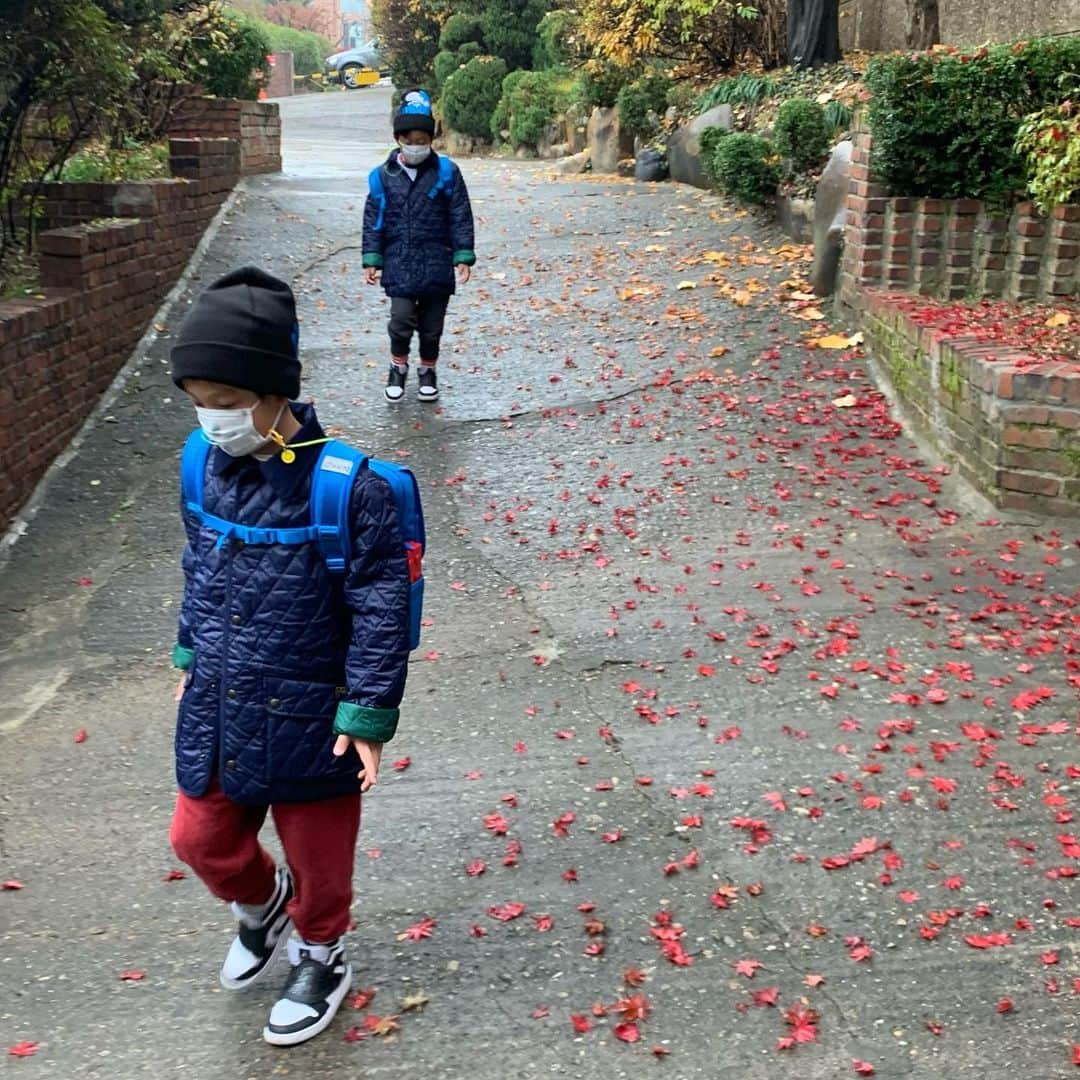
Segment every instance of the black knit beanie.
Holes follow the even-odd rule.
[[[298,327],[293,293],[289,286],[258,268],[249,266],[234,270],[211,284],[196,300],[182,324],[171,354],[173,382],[182,387],[184,379],[203,379],[253,391],[260,395],[278,395],[293,399],[299,397],[301,365],[298,356]]]
[[[422,131],[434,137],[435,125],[430,95],[422,89],[414,89],[404,93],[399,108],[393,119],[393,133],[397,136],[413,131]]]

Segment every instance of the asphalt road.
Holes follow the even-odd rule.
[[[223,1079],[360,1076],[488,1080],[558,1076],[605,1080],[652,1073],[678,1080],[840,1078],[865,1061],[882,1077],[922,1080],[1050,1080],[1075,1074],[1077,945],[1075,884],[1077,547],[1066,524],[1001,520],[902,433],[857,351],[807,348],[828,329],[791,298],[808,263],[766,225],[701,191],[593,178],[555,180],[540,163],[462,161],[478,217],[478,274],[451,306],[438,409],[383,403],[386,299],[360,282],[360,221],[366,172],[389,147],[389,90],[379,88],[284,101],[285,173],[246,181],[179,298],[76,453],[56,476],[0,573],[0,879],[23,884],[0,893],[0,1047],[36,1041],[36,1055],[0,1058],[4,1076]],[[230,996],[216,982],[232,925],[193,877],[169,881],[174,673],[168,667],[180,587],[176,458],[193,418],[167,378],[168,339],[192,293],[225,269],[253,261],[295,283],[307,387],[326,425],[370,451],[408,461],[422,480],[430,541],[426,637],[413,662],[400,732],[365,812],[351,948],[359,987],[377,991],[367,1011],[347,1009],[326,1035],[295,1051],[272,1050],[259,1037],[274,987]],[[369,1016],[397,1017],[394,1034],[366,1035]],[[424,918],[435,919],[429,938],[401,936]]]

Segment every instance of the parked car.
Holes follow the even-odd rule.
[[[350,89],[377,83],[381,76],[382,61],[379,55],[376,43],[372,41],[348,50],[343,51],[326,58],[324,69],[324,76],[328,82],[338,82]]]

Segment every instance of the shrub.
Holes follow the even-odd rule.
[[[773,145],[769,140],[747,133],[731,133],[714,141],[710,172],[721,190],[746,202],[762,204],[775,193],[781,174],[775,159],[776,155]]]
[[[459,13],[450,16],[443,25],[439,40],[440,50],[455,52],[467,43],[474,43],[482,45],[484,41],[484,26],[482,18],[477,15],[463,14]]]
[[[128,138],[118,150],[103,142],[96,142],[88,145],[64,162],[57,178],[62,181],[79,182],[114,182],[143,180],[169,176],[169,147],[167,142],[144,144]]]
[[[634,79],[636,73],[635,69],[612,63],[591,59],[580,71],[577,93],[583,105],[590,109],[596,107],[609,108],[616,106],[620,90]]]
[[[790,160],[796,172],[811,172],[823,162],[830,149],[831,133],[822,106],[809,99],[796,97],[783,102],[779,108],[774,130],[774,135],[777,149],[782,156]]]
[[[496,57],[483,56],[474,58],[449,76],[442,90],[441,107],[446,125],[452,130],[481,139],[490,139],[492,117],[502,95],[502,84],[508,72],[506,62]]]
[[[1028,169],[1028,189],[1041,210],[1048,215],[1057,206],[1067,203],[1080,196],[1080,111],[1071,101],[1032,113],[1020,126],[1016,144],[1016,150],[1026,158]]]
[[[434,68],[436,87],[441,88],[452,73],[462,67],[470,60],[482,54],[483,50],[478,43],[469,41],[463,44],[455,51],[442,51],[435,57]]]
[[[704,94],[699,103],[698,112],[702,113],[720,104],[739,105],[758,105],[776,92],[776,83],[773,79],[744,72],[738,76],[723,79]]]
[[[224,41],[214,37],[205,45],[200,57],[204,85],[208,94],[222,98],[255,99],[269,72],[267,56],[271,49],[268,39],[257,24],[249,20],[230,15],[224,19]]]
[[[492,134],[498,140],[504,131],[508,131],[510,143],[516,149],[521,146],[537,147],[564,104],[558,86],[558,75],[551,71],[517,71],[507,76],[503,84],[503,95],[492,119]]]
[[[728,127],[714,126],[705,129],[699,137],[699,142],[702,166],[707,176],[715,183],[719,185],[719,177],[716,172],[717,149],[721,140],[730,134]]]
[[[580,17],[575,13],[560,8],[546,13],[537,26],[535,43],[533,53],[533,67],[538,71],[570,64],[579,57],[575,39],[580,30]]]
[[[617,95],[617,105],[619,112],[620,126],[635,136],[646,138],[656,133],[659,128],[659,120],[667,109],[668,95],[672,85],[670,77],[664,71],[652,70],[640,78],[622,87]]]
[[[505,61],[509,71],[530,67],[537,38],[537,27],[547,10],[546,0],[475,0],[481,13],[485,51]]]
[[[1080,69],[1080,38],[1061,38],[987,47],[967,56],[955,50],[875,58],[865,78],[872,95],[869,116],[874,139],[874,170],[896,195],[1007,200],[1025,187],[1025,162],[1014,146],[1023,117],[1059,100],[1059,80],[1065,74]]]
[[[824,107],[824,113],[827,126],[832,134],[850,129],[854,116],[851,106],[840,100],[832,99]]]

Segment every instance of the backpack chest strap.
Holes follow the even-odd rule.
[[[302,527],[280,528],[262,528],[235,523],[211,514],[197,504],[190,502],[186,505],[190,512],[197,516],[202,524],[219,535],[216,547],[220,549],[231,540],[237,540],[247,545],[277,545],[296,546],[316,541],[325,542],[328,538],[327,531],[337,534],[337,527],[313,525]]]

